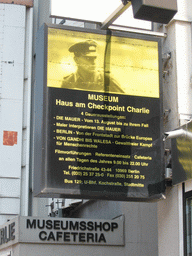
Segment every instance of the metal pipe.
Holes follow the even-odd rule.
[[[106,20],[102,23],[101,28],[102,29],[107,29],[121,14],[131,6],[131,1],[129,2],[125,5],[121,4]]]
[[[166,132],[164,133],[165,137],[164,136],[164,141],[167,139],[171,139],[180,137],[184,137],[189,139],[192,140],[192,133],[184,130],[182,129],[177,129],[179,130],[169,131],[171,132]]]

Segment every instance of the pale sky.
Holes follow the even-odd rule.
[[[63,17],[74,18],[93,21],[104,22],[106,18],[107,18],[122,4],[122,0],[99,0],[95,1],[89,0],[75,0],[71,1],[67,0],[51,0],[51,15],[53,15]],[[130,6],[114,23],[114,24],[134,27],[150,29],[151,27],[151,22],[141,20],[137,20],[133,18],[132,12],[132,8]]]

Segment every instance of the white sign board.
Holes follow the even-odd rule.
[[[74,218],[69,219],[65,218],[54,218],[22,217],[20,216],[8,222],[0,228],[0,249],[4,248],[17,243],[59,244],[70,244],[93,245],[124,245],[124,219],[112,220],[78,219]]]

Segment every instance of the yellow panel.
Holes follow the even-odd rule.
[[[154,41],[150,41],[138,39],[112,36],[107,44],[108,37],[104,35],[58,29],[48,28],[48,69],[47,86],[60,88],[64,77],[66,77],[76,72],[77,68],[76,63],[74,60],[74,54],[67,50],[74,44],[89,39],[94,40],[97,44],[97,61],[96,59],[97,72],[104,74],[104,69],[118,83],[126,95],[131,95],[135,96],[159,98],[159,70],[158,47],[158,43]],[[97,90],[101,92],[103,90],[99,89]],[[108,50],[106,52],[106,46]]]

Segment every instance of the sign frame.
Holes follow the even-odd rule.
[[[92,245],[97,246],[125,246],[125,218],[123,214],[122,216],[112,220],[110,219],[96,219],[74,218],[50,218],[19,216],[12,219],[4,224],[0,226],[1,233],[0,246],[0,250],[13,246],[17,244],[39,244],[46,245],[44,244],[61,245],[83,245],[88,246]]]
[[[34,93],[35,98],[34,105],[35,111],[34,118],[35,122],[34,129],[34,195],[40,197],[72,198],[91,199],[111,200],[120,201],[149,201],[164,198],[165,184],[164,176],[163,139],[163,120],[162,96],[162,81],[161,72],[162,68],[161,57],[161,38],[155,36],[139,34],[121,31],[109,31],[114,36],[145,40],[148,41],[154,41],[158,43],[159,77],[159,121],[160,125],[159,130],[160,159],[158,160],[159,176],[157,184],[154,184],[153,188],[156,192],[144,197],[140,196],[128,196],[120,191],[113,192],[107,191],[94,191],[86,190],[82,191],[78,188],[71,189],[61,188],[51,188],[48,184],[48,176],[47,172],[48,156],[46,151],[47,145],[47,140],[48,128],[46,124],[48,119],[48,108],[49,100],[47,90],[47,66],[48,28],[59,29],[73,32],[75,31],[97,35],[107,35],[108,31],[89,29],[58,25],[51,25],[45,24],[38,30],[36,50],[36,83]]]

